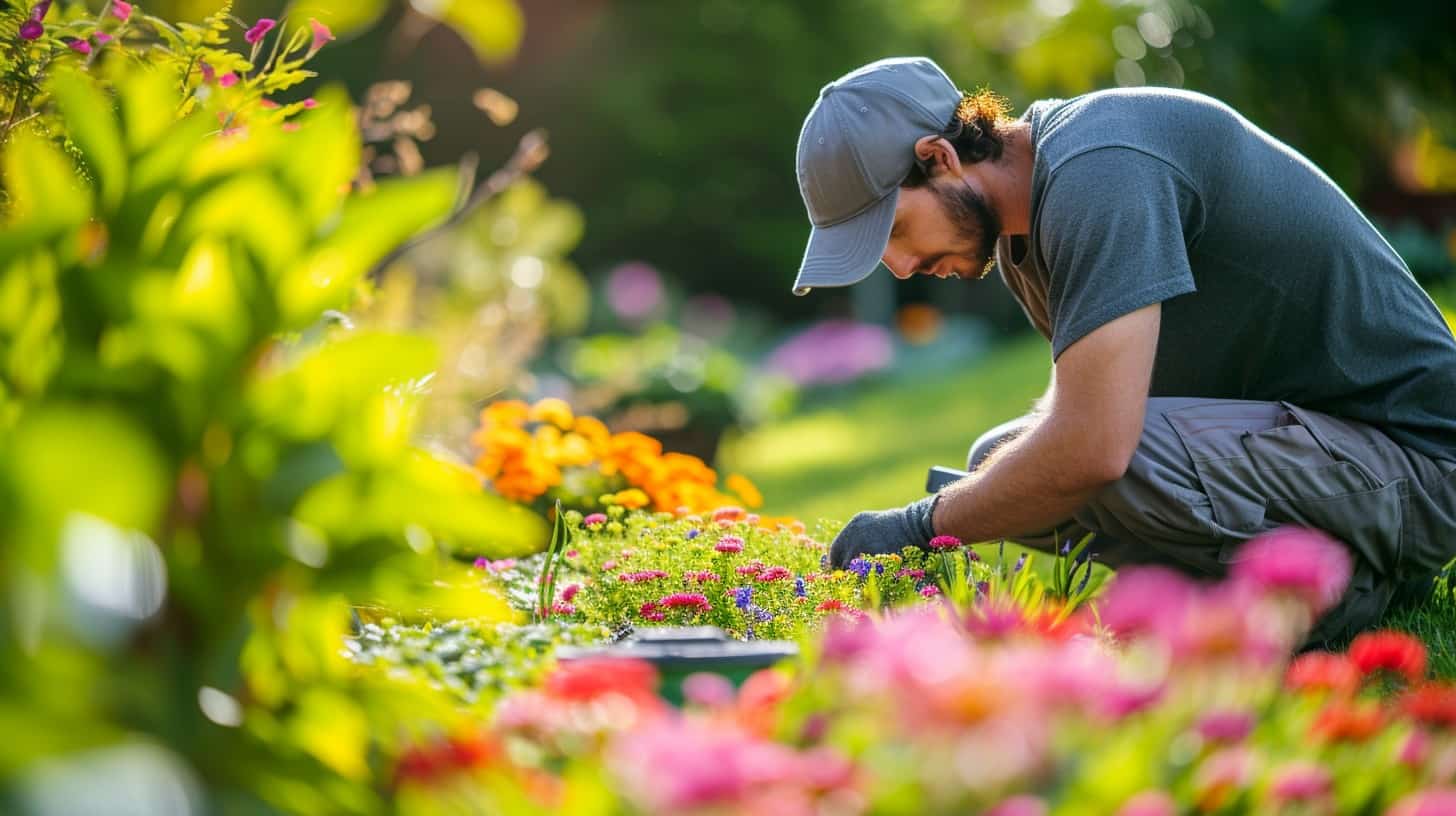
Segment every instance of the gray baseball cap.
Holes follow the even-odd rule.
[[[885,59],[863,66],[824,86],[805,120],[797,145],[796,176],[813,227],[793,290],[796,295],[807,294],[813,287],[848,286],[867,278],[879,264],[892,228],[899,187],[914,165],[914,144],[920,137],[944,132],[961,98],[961,93],[935,62],[923,57]]]

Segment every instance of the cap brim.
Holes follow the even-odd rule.
[[[898,196],[898,187],[869,208],[846,220],[828,227],[813,227],[803,260],[793,288],[794,294],[801,295],[816,287],[839,287],[851,285],[867,278],[879,265],[892,229]]]

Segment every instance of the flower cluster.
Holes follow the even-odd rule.
[[[487,406],[481,413],[481,425],[471,439],[481,452],[474,465],[497,493],[515,501],[532,504],[542,499],[561,499],[568,507],[591,509],[600,501],[610,506],[680,513],[704,512],[741,503],[753,509],[763,501],[753,484],[739,474],[726,477],[722,491],[718,486],[718,474],[697,457],[665,451],[657,440],[638,432],[611,433],[601,421],[591,416],[576,416],[564,400],[548,398],[531,405],[518,401],[501,401]]]
[[[967,608],[939,602],[889,612],[832,617],[796,668],[754,674],[738,689],[721,676],[696,675],[683,682],[684,709],[669,709],[650,693],[651,671],[644,663],[599,667],[567,662],[542,690],[512,695],[500,708],[487,739],[516,738],[535,746],[512,774],[544,774],[556,784],[585,778],[574,769],[605,769],[596,796],[641,813],[860,813],[877,812],[1031,814],[1070,812],[1147,816],[1182,813],[1446,813],[1456,801],[1450,781],[1456,769],[1456,685],[1426,681],[1426,652],[1417,639],[1390,631],[1361,635],[1344,654],[1313,652],[1288,660],[1317,614],[1342,592],[1350,567],[1343,547],[1317,534],[1286,530],[1247,545],[1226,583],[1205,587],[1168,572],[1128,570],[1095,606],[1062,616],[1053,608],[1014,605],[995,595]],[[774,582],[729,588],[721,606],[751,615]],[[656,607],[707,605],[708,596],[682,593],[663,597]],[[843,598],[812,601],[825,612],[853,609]],[[756,538],[737,531],[752,554]],[[737,558],[707,548],[702,557]]]

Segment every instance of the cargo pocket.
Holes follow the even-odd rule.
[[[1184,445],[1212,507],[1212,514],[1222,538],[1219,560],[1228,564],[1244,540],[1285,523],[1319,528],[1346,542],[1376,570],[1387,575],[1399,565],[1407,486],[1402,479],[1381,485],[1369,469],[1330,444],[1317,415],[1286,403],[1222,401],[1176,409],[1165,415]]]

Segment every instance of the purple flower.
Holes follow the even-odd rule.
[[[607,303],[618,316],[630,322],[642,321],[651,316],[662,305],[664,298],[664,289],[661,276],[655,268],[642,262],[630,262],[617,267],[609,274],[606,286]]]
[[[801,576],[795,578],[795,595],[798,597],[806,597],[807,593],[805,579]]]
[[[277,21],[270,18],[261,18],[245,33],[245,40],[251,45],[256,45],[272,30],[277,26]]]
[[[734,589],[733,594],[735,606],[740,610],[746,611],[752,602],[752,587],[745,586]]]
[[[19,35],[20,39],[28,41],[33,41],[41,37],[44,32],[44,27],[42,23],[35,19],[28,19],[19,27]]]
[[[88,41],[81,39],[71,39],[67,41],[67,46],[72,50],[84,55],[88,55],[92,53],[92,47]]]
[[[1016,562],[1011,571],[1014,574],[1019,572],[1024,567],[1027,560],[1027,553],[1022,553]]]
[[[690,530],[685,534],[685,538],[688,540],[694,539],[700,535],[700,531],[695,528]]]
[[[851,572],[855,573],[859,578],[864,579],[866,578],[871,568],[871,562],[862,557],[856,557],[847,565],[846,569]]]
[[[489,566],[489,560],[483,557],[479,557],[473,562],[473,566],[475,569],[486,570]]]
[[[835,384],[849,382],[889,366],[893,358],[893,340],[888,330],[881,326],[844,320],[831,320],[817,324],[787,340],[770,354],[765,365],[767,369],[782,374],[802,386],[818,384]]]

